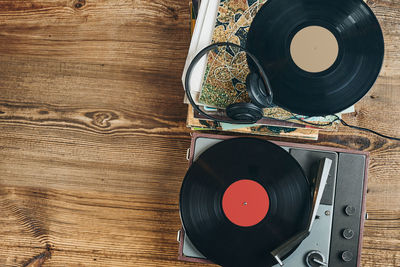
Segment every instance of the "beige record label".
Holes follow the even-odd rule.
[[[333,65],[337,58],[339,50],[338,42],[333,34],[326,28],[319,26],[310,26],[304,28],[297,32],[291,42],[290,49],[291,56],[296,65],[303,70],[308,72],[315,73],[324,71]]]

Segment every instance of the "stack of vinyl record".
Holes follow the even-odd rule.
[[[378,22],[371,10],[362,0],[319,1],[311,0],[280,1],[276,0],[239,1],[219,1],[203,0],[193,2],[191,13],[195,24],[184,73],[192,58],[204,47],[214,42],[227,41],[244,46],[258,58],[270,80],[274,94],[274,105],[264,110],[264,118],[256,125],[232,125],[209,121],[189,108],[187,125],[194,129],[207,129],[310,139],[317,139],[319,130],[337,130],[337,123],[332,123],[336,118],[333,114],[340,116],[345,113],[354,112],[354,104],[364,96],[372,86],[378,75],[382,64],[384,51],[383,36]],[[209,56],[200,61],[193,72],[191,81],[192,97],[201,108],[209,113],[219,114],[228,104],[245,100],[244,78],[251,67],[242,56],[227,53],[213,58]]]

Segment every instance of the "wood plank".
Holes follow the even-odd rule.
[[[40,0],[22,1],[0,0],[0,266],[200,266],[177,261],[176,231],[180,228],[178,201],[180,185],[187,168],[185,157],[190,141],[190,132],[185,126],[186,106],[182,104],[183,91],[180,79],[190,39],[188,1],[156,0],[152,1],[138,0]],[[341,127],[339,133],[322,133],[319,141],[310,143],[363,150],[371,153],[370,177],[368,186],[367,207],[370,217],[366,224],[361,266],[400,266],[400,143],[386,140],[372,135]],[[400,55],[398,51],[400,43],[400,2],[388,0],[368,0],[382,25],[386,43],[385,61],[380,77],[371,91],[356,105],[357,113],[345,116],[345,120],[352,124],[372,128],[387,134],[400,135],[400,125],[397,118],[400,113]]]

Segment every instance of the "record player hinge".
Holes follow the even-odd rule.
[[[181,231],[180,229],[177,233],[177,242],[179,242],[180,244]]]
[[[190,148],[188,148],[187,151],[186,156],[186,158],[189,162],[190,154]]]

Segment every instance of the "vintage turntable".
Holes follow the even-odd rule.
[[[360,261],[363,225],[366,217],[365,200],[368,160],[368,153],[334,148],[282,142],[270,142],[255,138],[242,138],[194,133],[188,155],[190,167],[182,186],[180,204],[181,216],[183,227],[178,233],[179,249],[179,259],[192,262],[215,263],[226,266],[289,266],[360,266]],[[315,184],[316,177],[324,176],[318,166],[321,161],[330,161],[329,176],[326,172],[326,182],[320,179],[322,187]],[[311,215],[312,210],[311,203],[318,191],[313,188],[324,188],[315,214]],[[297,235],[307,229],[308,218],[313,219],[311,231],[296,243]],[[251,193],[245,193],[247,188]]]

